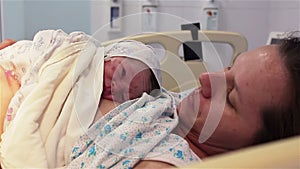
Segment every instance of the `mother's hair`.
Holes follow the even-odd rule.
[[[258,133],[254,144],[257,144],[289,137],[299,135],[300,133],[300,35],[299,37],[300,32],[292,32],[281,42],[279,50],[280,56],[286,67],[288,71],[288,75],[290,79],[288,83],[290,83],[291,88],[289,96],[292,98],[288,99],[281,99],[284,100],[292,100],[285,106],[279,107],[277,106],[269,107],[262,110],[263,127],[259,133]]]

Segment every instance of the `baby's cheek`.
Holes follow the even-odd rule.
[[[141,96],[143,92],[142,90],[141,92],[140,86],[139,88],[138,84],[133,84],[131,85],[130,86],[129,91],[129,95],[130,99],[134,99]]]

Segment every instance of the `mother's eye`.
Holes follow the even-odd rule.
[[[229,94],[227,94],[227,100],[226,98],[228,105],[229,103],[230,107],[234,107],[231,101],[230,102]]]
[[[229,89],[227,92],[226,100],[227,102],[230,106],[230,107],[234,108],[234,104],[233,104],[231,99],[233,98],[230,98],[230,95],[233,89]]]
[[[123,68],[122,67],[121,77],[125,77],[126,75],[126,70]]]

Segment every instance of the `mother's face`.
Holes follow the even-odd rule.
[[[179,114],[182,126],[188,128],[188,124],[194,124],[187,137],[193,143],[208,154],[214,154],[251,145],[256,133],[262,126],[262,109],[267,106],[280,106],[288,96],[288,83],[287,71],[282,61],[279,57],[278,46],[265,46],[252,51],[241,54],[237,59],[232,67],[224,72],[216,73],[206,73],[201,75],[199,79],[202,86],[189,95],[186,99],[184,99],[179,107]],[[208,140],[200,144],[198,140],[199,134],[205,128],[203,132],[204,136],[210,136]],[[213,118],[207,120],[208,114]],[[220,108],[212,108],[216,106]],[[194,119],[188,117],[196,117]],[[214,124],[216,127],[214,131]],[[191,122],[195,120],[195,123]]]

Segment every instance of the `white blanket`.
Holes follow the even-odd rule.
[[[50,30],[40,32],[36,35],[28,54],[37,59],[30,69],[27,71],[22,80],[22,86],[18,93],[23,98],[18,102],[17,112],[14,119],[9,125],[2,136],[1,151],[1,164],[3,168],[54,168],[64,166],[66,163],[74,143],[85,131],[92,123],[95,115],[102,91],[103,63],[103,48],[97,48],[94,43],[90,42],[88,36],[81,32],[75,32],[68,35],[60,30]]]

